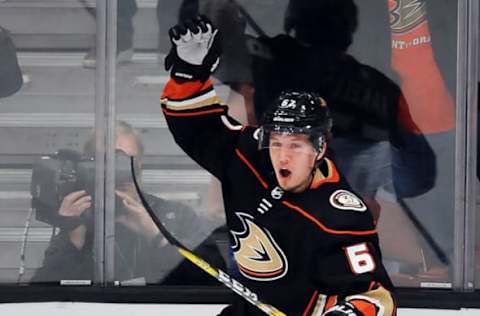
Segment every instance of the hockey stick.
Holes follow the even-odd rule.
[[[403,199],[399,198],[397,200],[399,204],[421,236],[425,239],[426,243],[430,246],[435,254],[442,263],[446,265],[450,265],[450,261],[448,257],[438,244],[433,237],[425,227],[419,220],[415,215],[410,208]]]
[[[177,248],[177,250],[182,256],[219,281],[250,303],[258,308],[266,314],[272,316],[286,316],[286,314],[280,311],[273,306],[265,303],[259,300],[258,295],[249,290],[249,289],[223,271],[212,266],[208,262],[197,256],[170,233],[155,214],[146,200],[140,188],[135,175],[134,156],[130,157],[131,172],[134,184],[138,195],[143,205],[153,221],[160,231],[171,245]]]

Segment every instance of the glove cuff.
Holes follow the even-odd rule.
[[[171,70],[170,74],[172,78],[177,79],[181,81],[190,81],[199,80],[202,82],[206,82],[209,78],[211,74],[216,68],[218,64],[219,58],[214,64],[208,65],[210,64],[202,65],[195,65],[188,63],[184,61],[179,58],[177,58]]]

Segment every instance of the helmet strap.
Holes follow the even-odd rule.
[[[310,174],[311,176],[310,182],[307,188],[310,188],[312,185],[313,181],[315,177],[316,172],[319,167],[321,162],[323,161],[323,157],[326,151],[326,143],[324,143],[324,144],[320,150],[321,151],[318,151],[316,157],[315,155],[315,160]]]

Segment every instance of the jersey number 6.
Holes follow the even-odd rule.
[[[366,243],[362,243],[351,246],[345,248],[345,252],[351,269],[355,274],[360,274],[373,271],[376,267],[374,260],[370,253]]]

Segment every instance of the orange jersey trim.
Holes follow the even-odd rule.
[[[266,190],[268,187],[267,183],[265,182],[258,172],[253,166],[246,158],[238,149],[235,149],[235,151],[237,155],[247,166],[253,173],[257,179]]]
[[[282,205],[283,204],[299,213],[314,223],[322,230],[330,234],[343,235],[353,235],[360,236],[369,235],[377,233],[376,229],[361,231],[339,230],[337,230],[329,228],[323,224],[317,219],[301,208],[287,201],[282,201]]]
[[[362,312],[363,315],[368,316],[377,316],[377,308],[375,305],[368,301],[359,299],[353,299],[348,302],[355,306],[358,310]]]
[[[164,108],[162,108],[162,110],[166,115],[176,117],[186,117],[197,116],[206,115],[214,113],[223,113],[226,111],[223,109],[213,109],[201,111],[189,112],[178,112],[170,111]]]
[[[175,99],[184,99],[190,97],[195,94],[201,91],[209,89],[213,84],[212,80],[210,79],[203,83],[200,81],[189,81],[180,83],[171,78],[167,83],[164,89],[162,94],[162,98]]]
[[[320,170],[317,170],[315,177],[310,187],[311,189],[315,189],[319,188],[322,184],[327,183],[335,183],[339,181],[340,177],[338,172],[334,164],[330,160],[326,159],[329,171],[329,175],[325,178],[320,179],[316,178],[322,174],[317,172]]]
[[[393,315],[393,316],[397,316],[397,305],[395,300],[392,296],[393,302],[393,312],[394,310]]]
[[[310,311],[312,307],[316,297],[317,297],[318,293],[317,289],[313,294],[309,301],[309,302],[307,306],[302,315],[303,316],[308,316]]]
[[[369,289],[367,292],[355,294],[346,297],[345,300],[354,305],[358,310],[362,312],[362,315],[369,316],[376,316],[382,311],[383,311],[382,315],[389,316],[395,316],[397,309],[396,305],[395,300],[391,292],[384,287],[378,282],[372,281],[374,285],[373,289],[371,284],[370,286],[372,289]]]
[[[332,295],[334,296],[329,296],[326,303],[324,307],[324,311],[326,311],[332,307],[337,304],[338,298],[336,295]]]

